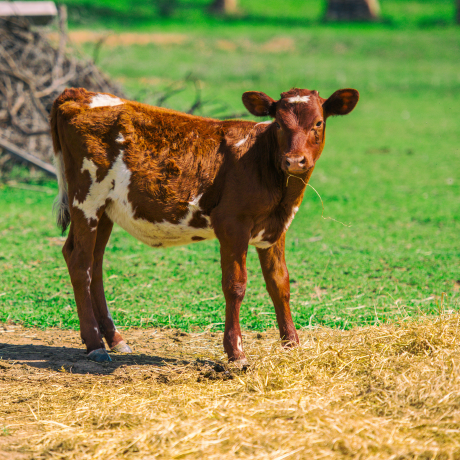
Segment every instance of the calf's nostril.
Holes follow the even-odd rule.
[[[286,165],[289,166],[290,166],[290,162],[287,158],[286,160]]]
[[[303,166],[304,164],[305,166],[306,161],[304,157],[299,163],[299,164]]]

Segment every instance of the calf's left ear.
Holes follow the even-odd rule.
[[[243,103],[247,109],[250,113],[256,116],[268,116],[275,117],[276,113],[276,101],[269,96],[262,92],[251,91],[243,93],[242,98]]]
[[[335,92],[323,103],[323,109],[325,118],[326,117],[334,115],[345,115],[351,112],[355,107],[358,102],[359,98],[359,92],[354,89],[342,89]]]

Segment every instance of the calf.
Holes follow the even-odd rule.
[[[349,114],[358,102],[359,94],[353,89],[338,90],[327,99],[321,98],[316,90],[294,89],[282,94],[278,102],[260,91],[243,93],[243,104],[254,116],[269,116],[274,120],[259,123],[237,120],[219,121],[129,101],[107,94],[89,92],[84,89],[67,89],[55,100],[51,114],[51,125],[59,183],[59,194],[56,201],[58,225],[64,232],[70,223],[69,234],[63,249],[75,295],[82,339],[86,346],[89,359],[99,362],[110,361],[103,342],[103,336],[112,352],[132,352],[113,323],[104,295],[102,261],[114,222],[151,247],[167,247],[217,238],[220,244],[223,291],[226,303],[224,347],[230,361],[245,362],[238,314],[247,288],[246,256],[249,244],[256,247],[268,291],[274,304],[281,338],[286,345],[297,345],[298,338],[289,307],[290,289],[288,272],[285,262],[285,235],[301,203],[306,186],[324,146],[326,121],[329,116]]]

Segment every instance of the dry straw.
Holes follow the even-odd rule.
[[[272,460],[319,459],[460,459],[460,368],[459,315],[450,315],[421,321],[354,329],[350,331],[322,329],[300,331],[302,347],[290,350],[281,349],[274,330],[261,337],[251,333],[244,335],[247,350],[252,366],[245,372],[228,367],[222,359],[220,334],[190,334],[174,344],[169,331],[161,331],[169,346],[162,351],[188,360],[165,366],[133,365],[119,368],[110,375],[77,375],[66,372],[53,372],[2,362],[9,376],[0,381],[1,406],[0,419],[10,436],[0,436],[0,457],[44,459],[268,459]],[[144,338],[153,338],[150,332],[142,332]],[[158,347],[151,354],[161,353]]]

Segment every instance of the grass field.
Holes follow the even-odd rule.
[[[321,201],[310,188],[287,236],[287,259],[292,281],[292,311],[298,327],[321,325],[345,328],[459,309],[460,151],[458,128],[460,117],[460,30],[447,24],[444,28],[421,28],[415,20],[410,27],[394,27],[393,23],[370,25],[337,26],[317,23],[304,27],[294,24],[253,21],[251,28],[243,19],[231,21],[216,19],[180,27],[181,18],[164,18],[148,30],[160,35],[150,44],[103,45],[98,64],[122,83],[130,96],[150,100],[146,90],[158,91],[190,72],[202,81],[202,98],[225,104],[227,112],[242,112],[241,95],[246,90],[261,90],[274,97],[293,86],[319,90],[323,97],[342,87],[355,87],[362,93],[359,105],[350,116],[329,120],[326,147],[310,182],[324,199],[324,215],[347,224],[321,219]],[[109,244],[105,266],[106,293],[115,321],[122,326],[171,326],[187,330],[223,327],[224,301],[220,288],[219,250],[217,241],[166,250],[150,250],[116,227]],[[78,322],[70,282],[60,251],[63,242],[51,216],[51,206],[57,188],[53,182],[18,179],[0,184],[0,321],[16,321],[28,326],[78,328]],[[251,249],[248,260],[249,278],[247,294],[242,310],[243,327],[259,331],[274,326],[274,313],[262,279],[255,250]],[[412,5],[415,18],[436,17],[429,2],[382,3],[396,10]],[[192,86],[169,101],[173,108],[185,108],[194,98]],[[439,2],[438,12],[448,18],[449,2]],[[275,2],[268,3],[266,15],[275,14]],[[86,43],[83,48],[90,54],[94,44]],[[289,7],[282,13],[296,19]],[[135,26],[122,32],[138,31]]]
[[[208,0],[107,1],[68,0],[72,42],[91,56],[100,37],[106,37],[98,55],[98,65],[121,82],[129,97],[154,102],[156,95],[190,74],[200,81],[205,114],[242,113],[241,93],[260,89],[273,97],[294,86],[318,89],[324,98],[340,87],[357,87],[362,97],[353,114],[328,121],[326,147],[310,182],[324,201],[324,218],[320,199],[310,187],[287,236],[287,261],[291,277],[291,306],[301,341],[301,347],[285,351],[279,345],[273,308],[266,292],[254,247],[248,253],[248,288],[242,311],[243,340],[250,365],[245,371],[228,364],[222,348],[224,301],[220,286],[219,247],[217,241],[164,250],[151,250],[116,227],[105,255],[105,291],[114,319],[135,352],[130,355],[112,354],[112,363],[102,365],[87,361],[79,336],[74,296],[61,251],[63,240],[50,213],[57,184],[19,168],[0,178],[0,460],[194,459],[321,460],[460,460],[460,340],[460,142],[460,28],[453,26],[453,1],[381,1],[383,20],[376,24],[323,24],[321,20],[323,1],[240,0],[242,11],[233,18],[212,17],[203,12]],[[175,109],[189,108],[196,94],[192,83],[167,102]]]

